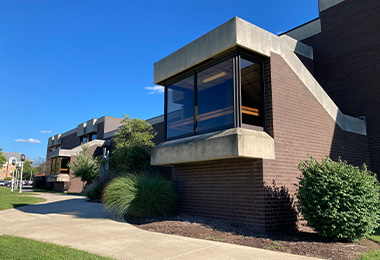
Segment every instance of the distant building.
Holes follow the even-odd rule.
[[[85,144],[89,147],[89,152],[96,156],[102,155],[105,148],[108,151],[112,150],[111,139],[122,124],[121,121],[124,119],[105,116],[100,118],[88,120],[87,122],[79,124],[76,128],[62,134],[57,134],[49,138],[47,150],[47,160],[50,164],[50,170],[46,175],[46,180],[49,186],[51,184],[54,191],[63,192],[81,192],[86,184],[79,178],[74,177],[68,166],[68,163],[76,161],[77,154],[83,151],[81,144]],[[163,129],[163,116],[151,119],[146,121]],[[156,140],[163,139],[162,134],[156,136]]]
[[[20,165],[21,161],[21,154],[23,153],[9,152],[2,152],[3,156],[7,159],[7,162],[6,163],[1,165],[0,172],[0,180],[3,180],[8,177],[12,177],[12,173],[16,168],[17,167],[12,165],[12,160],[15,159],[16,159],[17,164],[15,165]],[[27,157],[26,157],[25,161],[28,161],[32,163],[34,162],[33,160]]]

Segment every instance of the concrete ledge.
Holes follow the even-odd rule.
[[[317,34],[321,32],[321,23],[320,19],[317,19],[312,21],[298,27],[285,33],[285,35],[287,35],[299,41],[300,41],[307,38]]]
[[[59,157],[70,157],[73,155],[75,155],[82,151],[83,151],[82,146],[78,146],[72,149],[60,149],[49,153],[49,159]],[[108,141],[96,139],[84,144],[87,145],[89,147],[95,146],[99,146],[108,145],[109,143],[109,141]]]
[[[321,12],[334,6],[340,3],[346,1],[344,0],[319,0],[319,12]]]
[[[152,149],[151,160],[151,165],[172,165],[176,164],[212,160],[230,158],[239,158],[237,157],[249,158],[275,159],[274,141],[273,138],[264,132],[240,128],[234,128],[227,130],[204,134],[161,143],[156,147]]]
[[[47,182],[68,182],[69,180],[69,174],[58,174],[56,175],[49,175],[47,178]]]

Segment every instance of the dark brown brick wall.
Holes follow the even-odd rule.
[[[265,129],[275,139],[275,160],[229,159],[177,165],[173,168],[172,177],[173,184],[181,199],[180,206],[183,211],[220,218],[233,222],[253,226],[259,229],[266,230],[285,228],[293,225],[296,219],[296,213],[292,207],[296,189],[295,184],[300,173],[297,167],[300,161],[307,159],[308,153],[319,160],[328,155],[336,159],[340,156],[349,162],[358,165],[368,161],[367,137],[342,131],[282,58],[278,55],[272,53],[271,59],[264,62],[265,88]]]
[[[104,139],[104,121],[98,124],[97,125],[97,138],[100,139]]]
[[[163,122],[161,123],[160,123],[152,125],[152,126],[157,133],[157,134],[154,139],[153,141],[156,145],[164,141],[164,122]]]
[[[380,49],[379,45],[380,39],[379,25],[380,1],[376,0],[359,1],[355,0],[347,0],[320,13],[322,32],[303,41],[314,48],[314,76],[341,110],[344,113],[354,116],[365,116],[367,123],[369,158],[369,168],[380,175],[380,86]]]
[[[182,164],[174,167],[172,177],[172,182],[176,190],[180,197],[180,206],[181,210],[202,215],[220,218],[231,222],[251,225],[264,228],[264,203],[262,195],[262,161],[249,159],[227,159],[197,163]]]
[[[335,123],[335,122],[287,64],[278,54],[271,53],[271,84],[266,84],[266,90],[271,92],[272,96],[272,102],[271,107],[266,106],[267,111],[272,110],[272,123],[268,117],[266,124],[273,124],[273,132],[275,143],[275,160],[263,160],[263,181],[267,185],[275,181],[278,186],[283,186],[289,190],[289,194],[293,196],[296,191],[295,184],[300,173],[297,168],[300,161],[307,159],[308,154],[319,160],[328,155],[335,159],[342,158],[353,164],[358,165],[368,161],[367,137],[365,136],[342,131]],[[290,219],[286,219],[282,214],[283,209],[278,204],[268,205],[266,210],[272,214],[268,214],[267,229],[273,229],[278,228]]]
[[[76,132],[74,133],[69,135],[61,138],[61,149],[71,149],[76,147],[80,145],[80,139],[81,138],[77,137],[77,133]]]

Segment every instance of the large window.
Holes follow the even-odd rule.
[[[166,88],[166,107],[165,111],[166,129],[166,139],[170,139],[223,129],[235,127],[245,127],[249,125],[262,128],[263,124],[262,83],[262,64],[260,60],[242,57],[237,51],[233,54],[226,54],[230,57],[221,58],[219,62],[213,61],[213,64],[203,64],[198,67],[187,73],[191,75],[174,83],[168,84]]]
[[[167,87],[167,138],[171,138],[177,136],[185,135],[194,132],[194,77],[188,77]]]
[[[197,74],[197,131],[200,132],[212,129],[233,125],[233,79],[232,60],[230,59],[220,63],[207,69],[202,71]]]
[[[262,107],[261,84],[261,68],[260,64],[241,58],[241,86],[242,108],[242,123],[251,125],[262,126]]]

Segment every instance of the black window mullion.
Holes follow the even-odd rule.
[[[194,75],[194,134],[196,134],[197,130],[197,100],[197,74],[195,70]]]
[[[167,138],[167,106],[168,92],[168,88],[165,83],[164,103],[164,140],[168,139]]]
[[[234,127],[241,127],[242,118],[241,111],[241,96],[240,75],[240,58],[237,52],[235,55],[233,59],[234,82]]]

